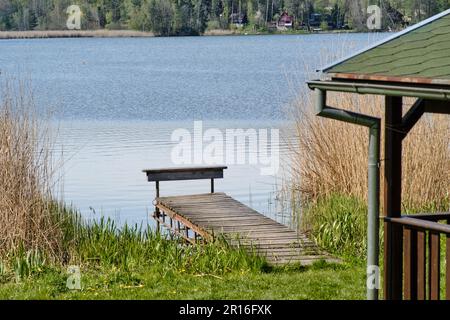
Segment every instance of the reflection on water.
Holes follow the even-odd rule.
[[[153,209],[151,205],[154,197],[154,185],[147,182],[142,169],[174,166],[171,157],[172,148],[178,142],[171,142],[172,130],[183,128],[192,131],[194,123],[161,121],[62,121],[60,125],[57,148],[64,150],[64,196],[66,201],[73,204],[87,216],[92,216],[95,210],[97,216],[104,215],[117,219],[121,223],[128,222],[133,223],[146,221]],[[225,172],[225,178],[216,181],[216,192],[225,192],[262,213],[274,217],[279,209],[275,200],[282,173],[281,171],[276,175],[267,176],[261,175],[261,165],[251,165],[247,163],[243,165],[231,165]],[[196,193],[207,193],[209,189],[209,181],[161,182],[161,195],[176,195]],[[242,128],[242,129],[279,128],[284,126],[283,122],[277,121],[248,123],[248,121],[210,121],[204,123],[204,129],[217,128],[223,132],[227,129]],[[282,159],[287,152],[287,147],[284,143],[285,139],[281,137],[280,155]],[[279,221],[286,221],[282,216],[278,216]]]

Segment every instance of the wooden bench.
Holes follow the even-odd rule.
[[[212,195],[215,190],[214,179],[222,179],[224,176],[224,170],[228,168],[225,166],[215,166],[211,167],[188,167],[172,168],[152,169],[142,170],[147,176],[148,182],[155,182],[156,194],[156,202],[160,196],[160,181],[172,181],[195,180],[207,179],[210,180],[210,191]],[[157,223],[157,228],[159,231],[161,222],[165,223],[166,222],[161,220],[160,209],[156,203],[154,214],[153,216]],[[166,219],[164,215],[162,219]]]

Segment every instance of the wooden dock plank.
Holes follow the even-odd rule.
[[[337,260],[322,252],[306,235],[297,232],[263,215],[223,193],[210,193],[197,195],[166,197],[160,197],[155,200],[157,208],[170,217],[179,221],[205,238],[217,236],[224,236],[231,245],[247,248],[266,258],[269,263],[276,265],[294,263],[309,265],[315,261],[322,260],[337,262]]]

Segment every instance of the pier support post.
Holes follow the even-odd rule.
[[[157,231],[159,234],[160,230],[160,222],[159,220],[160,216],[160,212],[158,207],[155,207],[155,216],[157,223]],[[156,198],[159,198],[160,194],[159,183],[159,181],[157,181],[155,182],[156,190]]]

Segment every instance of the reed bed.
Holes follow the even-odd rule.
[[[111,272],[127,279],[136,273],[143,271],[158,274],[162,277],[178,274],[219,277],[228,273],[237,272],[260,272],[270,270],[265,259],[253,253],[241,248],[231,248],[224,239],[218,239],[213,242],[186,245],[181,239],[157,232],[149,226],[131,226],[125,225],[119,228],[113,220],[102,218],[98,220],[88,221],[83,220],[79,215],[70,210],[65,210],[63,229],[64,236],[61,242],[65,250],[61,261],[50,261],[47,254],[39,248],[26,251],[22,246],[8,259],[0,259],[0,282],[7,282],[15,278],[18,282],[51,269],[61,270],[64,266],[75,265],[85,270],[100,270],[107,273]]]
[[[62,253],[61,241],[63,236],[55,211],[51,195],[53,176],[51,149],[51,136],[50,127],[43,121],[39,119],[28,87],[22,83],[12,85],[8,83],[3,83],[3,91],[0,98],[0,238],[0,257],[9,255],[20,249],[27,250],[42,250],[48,253],[50,257],[55,258],[60,257]]]
[[[357,197],[366,201],[367,190],[368,132],[367,128],[315,116],[310,98],[303,99],[299,98],[296,103],[294,116],[295,122],[294,129],[297,137],[296,144],[292,146],[292,161],[291,182],[294,189],[298,191],[306,201],[314,201],[320,197],[338,193]],[[405,210],[427,206],[432,202],[439,207],[439,203],[446,204],[444,200],[450,196],[450,119],[444,115],[426,115],[416,126],[406,138],[403,151],[403,206]],[[329,99],[329,104],[341,108],[375,116],[383,118],[384,100],[381,96],[360,96],[334,93]],[[405,111],[412,104],[413,100],[407,100],[405,104]],[[383,172],[383,161],[381,161],[381,172]],[[380,159],[384,159],[383,153]],[[381,182],[383,189],[383,178]]]
[[[312,96],[301,96],[296,101],[292,109],[292,114],[294,121],[293,129],[296,135],[296,141],[291,147],[290,177],[287,188],[296,200],[300,202],[303,209],[294,213],[300,221],[301,228],[312,232],[318,243],[337,252],[349,251],[358,256],[365,254],[358,245],[365,242],[365,223],[368,176],[367,168],[368,156],[368,132],[367,128],[315,116]],[[425,115],[405,139],[403,154],[403,174],[402,179],[403,211],[410,213],[421,211],[426,212],[450,210],[450,118],[442,115]],[[333,106],[383,118],[384,98],[379,96],[362,96],[340,93],[334,93],[329,96],[328,103]],[[404,110],[413,104],[413,99],[405,99]],[[381,161],[381,174],[383,171],[383,161]],[[381,179],[381,190],[383,190],[383,179]],[[383,193],[381,192],[381,205],[383,202]]]
[[[216,29],[210,29],[205,31],[204,35],[209,36],[226,36],[239,34],[238,32],[234,30]]]
[[[222,239],[212,242],[194,245],[185,245],[181,240],[166,234],[159,233],[147,226],[125,226],[118,228],[112,219],[103,219],[80,224],[71,249],[71,263],[79,265],[95,265],[119,268],[123,270],[136,270],[143,267],[148,268],[154,268],[159,272],[165,273],[176,272],[195,274],[211,274],[218,275],[237,270],[246,270],[250,271],[259,270],[265,267],[265,260],[243,249],[232,248]]]
[[[92,37],[104,38],[111,37],[151,37],[155,35],[151,32],[147,32],[128,30],[109,30],[103,29],[101,30],[45,30],[23,31],[0,31],[0,39],[22,39],[45,38],[69,38]]]

